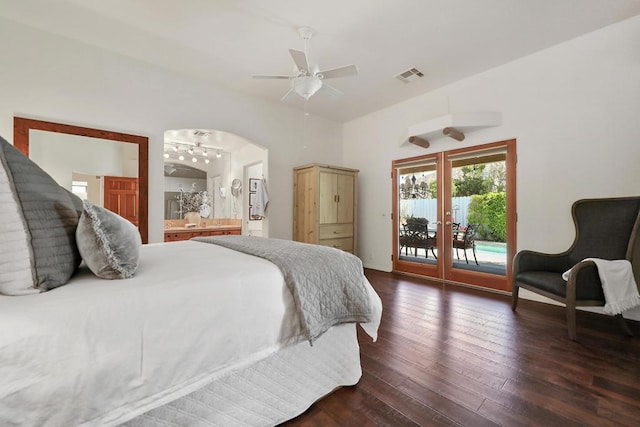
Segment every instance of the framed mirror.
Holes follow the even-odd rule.
[[[53,144],[62,139],[72,140],[76,147],[82,148],[58,150],[57,155],[85,155],[85,165],[89,163],[89,157],[98,158],[102,163],[106,163],[103,153],[116,151],[123,154],[113,155],[125,159],[116,172],[111,172],[108,176],[89,169],[81,171],[73,170],[63,171],[70,179],[57,182],[72,192],[82,191],[81,185],[76,185],[76,188],[69,188],[79,183],[76,178],[89,180],[92,176],[100,181],[102,192],[98,199],[104,202],[105,208],[128,214],[122,215],[138,226],[143,244],[148,242],[148,137],[111,131],[18,117],[14,117],[14,146],[37,163],[39,158],[50,160],[52,156],[41,155],[47,144]],[[83,138],[59,138],[64,135]],[[37,140],[38,148],[34,149]]]

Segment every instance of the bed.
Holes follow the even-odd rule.
[[[339,387],[356,384],[361,375],[356,326],[357,322],[375,340],[382,309],[379,297],[365,278],[358,258],[334,249],[306,245],[301,252],[318,250],[320,256],[336,255],[335,261],[315,263],[333,267],[319,279],[323,288],[342,280],[339,263],[354,263],[367,317],[336,315],[318,329],[302,306],[326,307],[326,300],[301,300],[301,291],[291,285],[293,269],[306,272],[314,269],[297,262],[292,270],[284,269],[276,260],[230,248],[219,242],[193,241],[139,245],[139,235],[114,214],[79,203],[71,194],[49,182],[28,160],[20,159],[9,144],[0,139],[0,233],[3,237],[0,278],[0,426],[123,425],[135,426],[183,425],[276,425],[305,411],[312,403]],[[243,242],[249,246],[271,245],[276,239],[251,238],[261,242]],[[330,301],[350,311],[353,303]],[[28,237],[26,249],[23,240],[23,230]]]

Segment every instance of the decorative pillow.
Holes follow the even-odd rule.
[[[0,293],[7,295],[22,295],[42,292],[65,284],[76,270],[81,260],[75,241],[75,232],[80,214],[81,199],[63,188],[36,164],[0,136],[0,238],[3,242],[0,246]]]
[[[80,253],[86,264],[96,276],[105,279],[125,279],[133,276],[138,266],[139,250],[142,243],[138,228],[129,221],[113,212],[85,201],[84,210],[80,218],[76,233],[76,239]]]

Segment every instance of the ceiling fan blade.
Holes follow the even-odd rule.
[[[281,101],[283,101],[288,98],[293,94],[295,93],[295,91],[293,87],[281,98]]]
[[[305,52],[293,49],[289,49],[289,51],[294,62],[299,71],[309,71],[309,66]]]
[[[350,65],[344,66],[318,72],[316,75],[321,74],[323,79],[327,79],[331,78],[353,76],[358,75],[357,65],[352,64]]]
[[[321,87],[318,92],[323,92],[328,95],[334,97],[340,96],[344,94],[343,92],[331,86],[324,82],[323,82]]]
[[[280,75],[252,75],[252,78],[257,79],[288,79],[292,78],[290,76]]]

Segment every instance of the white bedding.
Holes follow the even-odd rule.
[[[187,241],[142,246],[139,270],[133,279],[114,281],[98,279],[85,269],[67,285],[42,294],[16,297],[0,296],[0,425],[114,425],[196,390],[224,373],[268,356],[281,347],[304,340],[295,310],[291,310],[292,298],[277,267],[268,261],[214,245]],[[380,301],[371,288],[372,301],[381,313]]]

